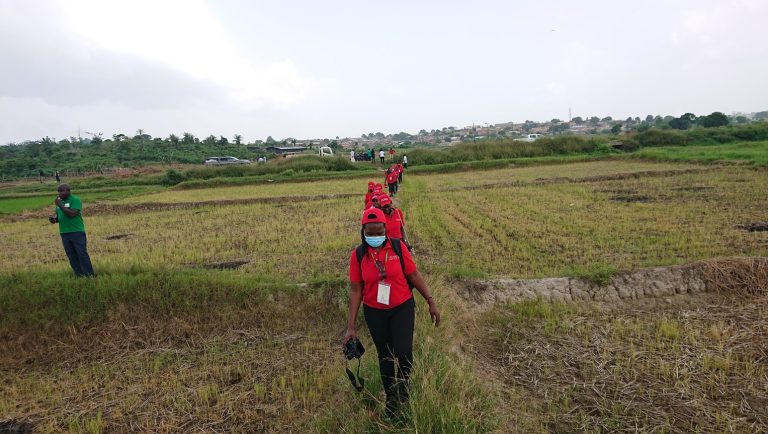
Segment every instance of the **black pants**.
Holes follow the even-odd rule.
[[[392,309],[378,309],[364,306],[364,315],[368,327],[377,350],[381,378],[388,399],[395,399],[399,396],[400,401],[408,400],[408,385],[413,357],[413,338],[415,315],[415,302],[412,298],[402,304]],[[398,369],[395,373],[396,362]]]
[[[390,196],[394,195],[397,191],[397,184],[396,182],[394,183],[388,183],[389,192]]]
[[[71,233],[62,233],[61,237],[63,245],[71,266],[76,276],[93,276],[94,272],[89,255],[87,251],[87,238],[85,232],[75,232]]]
[[[401,171],[398,175],[398,183],[402,183],[403,181],[403,176]]]
[[[385,157],[380,157],[380,161],[383,165],[385,158]]]

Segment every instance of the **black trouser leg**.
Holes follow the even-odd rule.
[[[87,249],[87,235],[83,232],[77,234],[73,241],[74,247],[77,253],[77,256],[80,263],[80,267],[84,276],[93,276],[94,272],[90,258]]]
[[[72,233],[61,234],[62,243],[66,254],[68,258],[71,267],[75,275],[79,276],[83,275],[83,270],[82,270],[73,238],[74,238]]]
[[[411,299],[399,307],[404,308],[395,313],[390,323],[393,347],[393,353],[397,361],[396,383],[398,390],[400,402],[406,402],[409,396],[408,391],[413,358],[413,335],[415,320],[415,301]]]
[[[388,400],[394,400],[399,393],[401,402],[408,399],[408,386],[413,356],[413,339],[415,307],[414,299],[410,299],[398,307],[391,309],[377,309],[364,306],[364,315],[378,354],[380,372],[383,384]],[[394,371],[397,364],[397,373]]]

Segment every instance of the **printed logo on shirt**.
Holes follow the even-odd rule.
[[[70,203],[66,203],[63,205],[67,208],[71,207],[70,206]]]

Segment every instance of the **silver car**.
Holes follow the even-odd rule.
[[[207,158],[204,162],[205,165],[214,166],[219,165],[242,164],[251,164],[250,160],[243,159],[239,159],[235,157],[229,156],[224,157],[211,157]]]

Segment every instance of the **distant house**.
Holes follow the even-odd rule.
[[[266,148],[267,151],[272,152],[279,155],[288,154],[292,154],[301,153],[309,148],[302,146],[289,146],[291,147],[285,146],[286,147],[280,146],[271,146]]]

